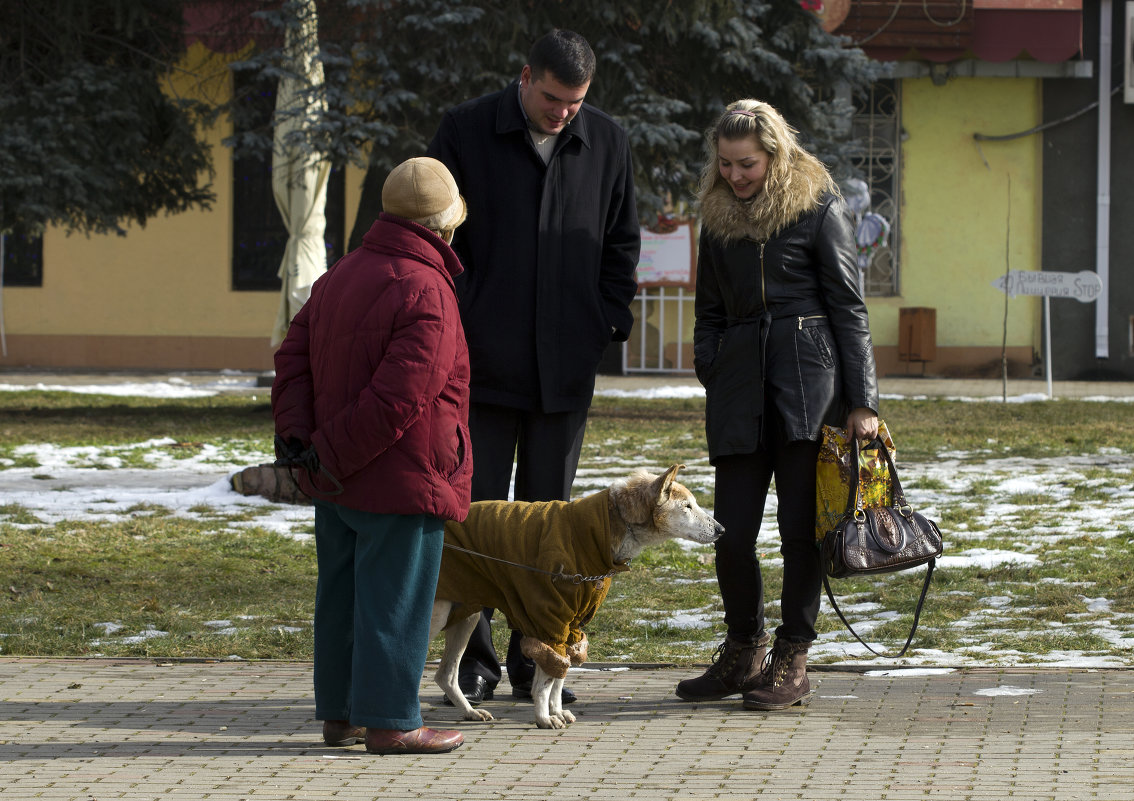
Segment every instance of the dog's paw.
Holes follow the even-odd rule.
[[[573,723],[576,721],[576,717],[570,712],[562,709],[559,715],[565,722],[565,725]]]
[[[562,729],[566,728],[569,722],[561,715],[553,714],[545,717],[541,717],[537,716],[536,721],[537,728],[548,729]],[[573,715],[571,720],[574,720]]]
[[[470,710],[464,714],[462,719],[465,720],[479,722],[491,721],[495,719],[492,714],[484,710],[475,708],[470,708]]]

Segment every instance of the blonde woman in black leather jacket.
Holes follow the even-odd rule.
[[[706,389],[706,430],[710,460],[716,469],[715,515],[727,531],[717,543],[717,572],[728,632],[705,675],[679,682],[676,695],[688,701],[715,700],[743,692],[744,708],[769,711],[807,703],[812,695],[806,673],[807,651],[815,636],[822,575],[815,539],[815,469],[822,424],[845,426],[861,439],[876,436],[878,397],[875,365],[866,309],[859,287],[853,221],[835,183],[824,166],[799,145],[794,131],[771,105],[748,98],[731,104],[707,133],[708,156],[699,193],[702,217],[697,276],[694,344],[696,373]],[[763,588],[756,544],[767,495],[774,476],[784,570],[780,624],[767,660]]]

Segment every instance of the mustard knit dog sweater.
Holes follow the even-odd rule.
[[[473,555],[448,547],[444,549],[436,597],[456,604],[450,620],[462,618],[484,606],[503,611],[511,628],[522,632],[521,650],[554,678],[565,677],[568,666],[586,661],[587,639],[582,626],[592,619],[609,590],[611,572],[629,570],[628,565],[613,563],[608,489],[575,501],[523,502],[489,501],[474,502],[464,523],[446,522],[444,543],[477,553]],[[569,577],[606,577],[576,582]]]

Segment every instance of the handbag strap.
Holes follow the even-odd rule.
[[[919,624],[920,615],[928,590],[935,565],[935,558],[930,558],[926,574],[917,604],[911,629],[904,645],[898,653],[892,655],[876,651],[855,632],[839,608],[831,589],[828,576],[823,571],[823,581],[827,596],[834,610],[842,622],[859,643],[876,656],[888,658],[900,658],[906,653],[913,639]]]
[[[869,441],[865,449],[875,449],[881,451],[885,459],[891,483],[891,505],[902,510],[907,510],[911,509],[905,498],[904,494],[891,453],[880,436],[876,436],[873,440]],[[863,508],[860,492],[859,466],[860,450],[859,440],[850,431],[852,443],[851,480],[846,511],[850,513],[862,512]]]
[[[850,478],[848,492],[848,498],[845,510],[846,515],[862,511],[859,493],[860,484],[859,471],[859,440],[849,428],[848,433],[852,443],[852,450],[850,454]]]

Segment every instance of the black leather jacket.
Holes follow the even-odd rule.
[[[850,410],[863,407],[878,411],[876,368],[866,308],[859,289],[853,223],[844,200],[826,194],[817,207],[765,242],[743,239],[726,244],[706,230],[700,237],[695,305],[694,353],[697,376],[707,389],[706,428],[710,458],[755,452],[763,437],[776,432],[787,441],[818,440],[823,423],[843,427]]]

